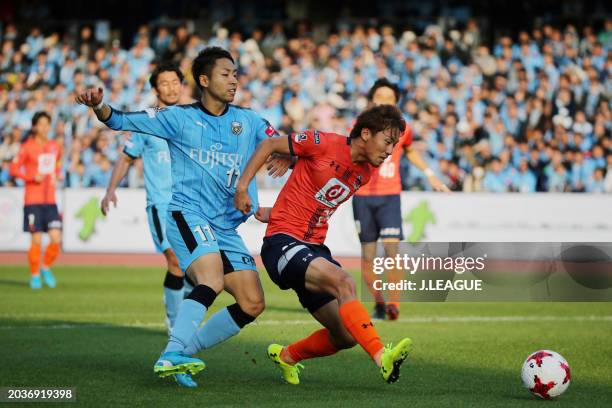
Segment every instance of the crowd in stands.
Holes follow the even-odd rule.
[[[189,25],[169,26],[141,26],[130,44],[123,44],[106,31],[84,25],[77,36],[43,31],[37,27],[20,32],[14,24],[6,24],[0,35],[0,186],[20,185],[9,174],[10,163],[31,127],[30,120],[36,111],[45,110],[52,116],[52,136],[64,146],[62,185],[69,187],[106,186],[127,134],[112,132],[97,120],[91,110],[74,102],[76,93],[90,86],[104,86],[106,103],[123,110],[143,110],[156,102],[147,79],[156,62],[174,59],[187,77],[182,103],[191,103],[195,97],[189,62],[205,46],[216,45],[229,49],[237,60],[240,84],[235,103],[256,110],[283,134],[310,128],[346,134],[354,118],[367,104],[366,93],[377,78],[385,77],[399,85],[402,94],[400,106],[414,134],[414,146],[452,190],[472,192],[612,192],[612,20],[607,20],[600,28],[544,25],[509,36],[502,36],[487,44],[475,19],[461,30],[448,30],[432,24],[422,32],[397,31],[390,26],[340,25],[319,42],[305,23],[289,29],[280,22],[265,31],[257,29],[247,36],[218,25],[209,38],[203,38]],[[401,169],[404,190],[429,190],[424,174],[403,159]],[[136,163],[123,185],[136,188],[143,185],[142,164]],[[261,177],[260,184],[277,187],[281,181]]]

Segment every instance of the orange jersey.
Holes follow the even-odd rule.
[[[55,196],[56,180],[61,170],[61,149],[55,141],[51,140],[44,142],[39,142],[36,138],[30,137],[21,145],[19,153],[14,159],[11,165],[11,175],[25,181],[25,196],[24,205],[41,204],[56,204]],[[42,175],[42,181],[38,182],[35,180],[37,174]]]
[[[402,189],[399,169],[401,157],[404,153],[404,149],[412,144],[412,129],[407,125],[405,130],[399,141],[395,147],[391,155],[377,168],[373,168],[372,171],[370,182],[356,193],[356,195],[363,196],[396,195],[400,194]]]
[[[307,131],[300,133],[295,133],[289,137],[289,147],[292,155],[299,157],[291,176],[281,191],[271,212],[265,237],[280,233],[289,235],[301,241],[320,244],[324,243],[328,227],[328,220],[338,207],[356,192],[363,185],[369,181],[371,169],[370,163],[353,163],[350,156],[350,139],[342,135],[315,131]]]

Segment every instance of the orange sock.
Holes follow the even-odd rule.
[[[43,266],[45,269],[50,267],[56,259],[59,254],[60,250],[60,245],[57,243],[50,243],[47,247],[45,251],[43,262]]]
[[[307,337],[292,344],[287,347],[287,351],[291,357],[296,363],[302,360],[320,357],[328,356],[336,353],[338,350],[331,342],[329,338],[329,333],[327,329],[320,329]]]
[[[40,244],[32,244],[28,252],[28,258],[31,274],[32,275],[38,275],[39,273],[41,253],[41,248]]]
[[[372,358],[384,347],[367,311],[363,305],[356,299],[340,305],[339,312],[340,316],[345,327],[360,345]]]

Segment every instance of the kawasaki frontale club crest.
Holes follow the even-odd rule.
[[[242,131],[243,130],[242,123],[237,121],[233,121],[231,124],[231,128],[232,132],[236,135],[239,135]]]

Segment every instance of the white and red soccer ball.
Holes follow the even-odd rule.
[[[523,385],[533,394],[544,399],[550,399],[560,396],[569,386],[571,377],[570,368],[566,360],[559,354],[553,351],[547,350],[540,350],[530,355],[523,364],[521,375]]]

